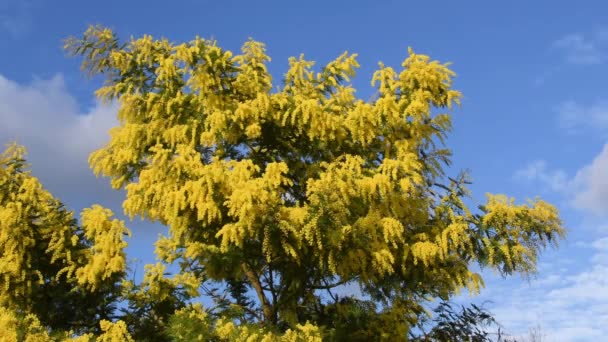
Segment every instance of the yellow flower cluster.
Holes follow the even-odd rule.
[[[355,54],[344,53],[315,73],[314,64],[303,57],[291,58],[281,86],[273,91],[264,45],[252,40],[245,43],[239,56],[219,48],[215,42],[198,39],[180,46],[146,36],[118,50],[104,30],[92,28],[88,38],[107,48],[103,63],[91,59],[83,66],[95,72],[113,71],[107,85],[99,90],[99,97],[120,101],[120,126],[112,129],[109,144],[92,154],[89,161],[95,172],[111,178],[114,187],[126,186],[125,211],[132,216],[139,215],[169,225],[169,234],[157,242],[157,253],[166,263],[182,258],[201,265],[206,275],[221,281],[227,274],[241,273],[244,254],[260,262],[259,274],[266,264],[281,264],[285,267],[314,267],[320,277],[355,279],[370,287],[395,274],[416,291],[449,294],[467,286],[475,291],[482,283],[480,277],[468,270],[470,258],[508,272],[533,270],[536,252],[549,239],[564,234],[555,209],[543,202],[535,202],[532,207],[507,205],[500,197],[491,197],[482,220],[470,213],[461,198],[466,191],[461,183],[441,184],[444,177],[443,163],[449,163],[450,151],[436,147],[451,128],[450,115],[436,111],[460,104],[461,93],[451,88],[454,74],[446,65],[410,50],[400,72],[381,63],[371,79],[378,92],[370,102],[357,99],[350,80],[359,66]],[[143,80],[135,70],[142,70],[154,75]],[[427,290],[414,285],[428,282],[434,283]],[[217,264],[221,258],[237,258],[227,263]],[[72,44],[75,53],[84,45]]]

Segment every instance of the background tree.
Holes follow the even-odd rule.
[[[109,177],[114,188],[126,188],[125,212],[132,217],[137,215],[169,226],[167,234],[156,243],[156,253],[164,264],[178,263],[181,271],[171,278],[165,277],[163,263],[148,267],[147,290],[151,301],[169,296],[168,288],[182,288],[191,298],[209,294],[224,310],[215,312],[217,317],[258,326],[279,334],[306,322],[322,325],[325,312],[348,302],[336,300],[335,291],[343,285],[358,286],[379,309],[377,318],[385,325],[380,331],[404,338],[422,311],[422,304],[431,297],[448,299],[464,287],[476,292],[483,284],[481,277],[470,269],[473,263],[499,270],[503,275],[534,272],[538,250],[565,234],[555,208],[539,199],[522,206],[502,195],[488,195],[488,202],[473,213],[465,204],[467,175],[446,177],[443,166],[449,165],[451,152],[443,146],[451,125],[449,113],[435,114],[458,103],[461,95],[451,88],[453,73],[447,66],[410,51],[399,72],[382,64],[371,80],[378,90],[377,99],[368,102],[355,98],[355,89],[348,83],[357,68],[356,55],[345,53],[316,72],[305,57],[291,58],[282,85],[273,91],[264,45],[250,39],[238,55],[220,48],[215,41],[200,39],[177,45],[147,36],[122,44],[108,28],[90,27],[81,39],[68,39],[67,50],[83,57],[83,68],[91,74],[104,74],[107,83],[96,92],[102,100],[118,100],[120,126],[111,129],[109,143],[89,157],[94,172]],[[322,329],[337,329],[334,322]]]
[[[7,326],[19,327],[9,322],[22,320],[25,330],[38,326],[48,328],[53,331],[100,332],[99,321],[114,319],[116,306],[120,293],[120,282],[124,276],[126,264],[123,249],[127,246],[122,237],[129,232],[120,221],[111,219],[112,212],[97,205],[82,211],[80,226],[70,210],[65,209],[62,203],[45,190],[36,178],[32,176],[25,161],[25,148],[12,143],[0,157],[0,276],[0,314]]]
[[[451,303],[443,301],[434,310],[433,318],[419,322],[420,334],[412,333],[410,336],[412,341],[461,341],[480,342],[503,341],[504,332],[492,314],[482,306],[472,304],[468,307],[461,306],[460,310],[455,309]],[[427,332],[425,328],[429,328]]]

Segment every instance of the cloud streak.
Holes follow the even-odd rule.
[[[537,160],[530,163],[523,168],[515,172],[515,179],[530,182],[539,182],[549,190],[556,192],[562,192],[567,190],[570,185],[567,175],[563,170],[548,170],[546,161],[542,160]]]
[[[604,63],[606,61],[608,44],[608,30],[602,28],[595,30],[589,34],[574,33],[568,34],[554,41],[550,48],[558,52],[563,56],[565,63],[576,65],[595,65]]]
[[[584,65],[601,64],[604,60],[604,56],[597,42],[580,34],[569,34],[559,39],[553,43],[552,47],[562,52],[566,61],[571,64]]]

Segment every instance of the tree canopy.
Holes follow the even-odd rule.
[[[273,85],[264,44],[249,39],[238,55],[219,47],[216,41],[199,38],[181,45],[148,36],[122,43],[110,29],[91,26],[82,37],[67,40],[66,49],[81,58],[84,71],[105,77],[106,83],[96,93],[101,100],[118,102],[119,126],[112,128],[107,144],[90,155],[89,162],[95,173],[109,178],[115,189],[127,189],[123,209],[130,218],[139,217],[168,226],[167,232],[154,244],[159,263],[147,266],[142,283],[126,278],[124,252],[126,228],[106,209],[96,206],[83,212],[80,226],[35,180],[18,166],[22,149],[10,147],[0,172],[0,242],[4,250],[0,264],[4,277],[0,300],[8,316],[40,320],[38,324],[53,328],[139,340],[294,341],[406,340],[412,337],[432,298],[448,300],[464,288],[478,293],[484,281],[473,269],[477,265],[508,275],[534,273],[538,252],[565,235],[557,210],[539,198],[520,205],[504,195],[487,194],[487,202],[473,209],[466,205],[468,177],[464,172],[448,173],[452,153],[445,144],[451,128],[450,110],[460,102],[461,94],[452,88],[453,71],[446,65],[411,50],[399,69],[380,64],[371,81],[377,95],[367,101],[357,98],[350,82],[359,66],[355,54],[344,53],[319,69],[303,57],[289,59],[289,67],[280,85]],[[67,308],[84,300],[94,306],[96,328],[80,330],[65,317]],[[34,304],[37,293],[49,294],[54,283],[75,298],[57,297],[56,313],[32,305],[16,308],[17,295]],[[105,309],[121,300],[129,304],[121,313]],[[201,296],[214,301],[212,306],[202,307]],[[168,274],[168,265],[175,265],[180,271]]]

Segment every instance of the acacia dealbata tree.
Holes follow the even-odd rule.
[[[466,204],[468,179],[466,173],[447,174],[451,153],[444,143],[451,128],[450,109],[458,104],[462,94],[452,88],[453,72],[445,65],[411,50],[398,71],[381,63],[371,79],[377,95],[369,101],[358,99],[350,82],[358,66],[355,54],[345,53],[318,70],[310,60],[292,57],[281,84],[273,86],[264,45],[250,39],[238,55],[219,47],[216,41],[198,38],[182,45],[148,36],[122,43],[110,29],[91,26],[81,38],[68,38],[66,48],[83,59],[83,69],[92,75],[102,75],[107,82],[96,93],[101,100],[119,102],[118,126],[112,129],[107,144],[90,155],[89,162],[95,173],[109,178],[114,189],[126,189],[125,214],[161,223],[169,228],[154,246],[159,263],[147,266],[143,282],[122,279],[122,299],[130,304],[113,328],[127,331],[136,340],[296,341],[345,340],[406,340],[412,337],[431,298],[447,300],[464,288],[476,293],[484,285],[481,276],[472,270],[476,265],[497,270],[504,275],[533,273],[539,251],[563,236],[564,231],[556,208],[538,198],[520,206],[507,196],[487,194],[487,202],[472,211]],[[200,297],[213,300],[213,305],[202,307]],[[175,265],[180,271],[169,275],[168,265]]]

